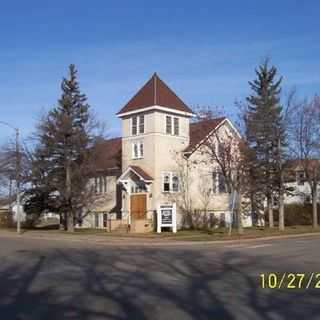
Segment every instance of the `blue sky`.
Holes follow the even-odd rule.
[[[165,1],[108,1],[102,0],[86,1],[82,0],[24,1],[12,0],[1,4],[0,19],[0,120],[9,122],[20,127],[24,136],[30,135],[41,112],[55,104],[60,94],[60,82],[71,62],[78,67],[81,89],[87,94],[90,104],[99,117],[107,122],[110,136],[120,135],[120,122],[114,115],[147,80],[156,71],[177,93],[189,106],[206,105],[223,106],[229,114],[235,113],[234,100],[242,100],[249,92],[248,83],[254,76],[254,68],[265,56],[270,56],[283,76],[284,92],[295,86],[302,97],[320,93],[320,53],[319,20],[320,1],[273,0],[263,1],[250,0],[227,1]],[[10,130],[0,125],[0,141],[10,136]]]

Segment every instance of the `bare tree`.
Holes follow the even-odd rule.
[[[245,179],[247,179],[247,170],[244,159],[244,152],[245,146],[237,134],[228,130],[224,130],[223,126],[213,130],[211,137],[205,142],[204,154],[206,154],[207,158],[212,165],[215,165],[224,178],[225,183],[227,187],[227,191],[230,195],[235,203],[235,208],[238,233],[243,234],[242,210],[243,195],[245,191]],[[230,229],[229,228],[231,234],[231,227]]]
[[[21,144],[18,153],[14,142],[9,141],[9,142],[2,145],[0,149],[0,178],[1,192],[3,196],[13,196],[14,190],[16,185],[17,175],[17,163],[19,163],[19,176],[21,187],[23,192],[26,187],[27,179],[26,179],[30,167],[29,158],[29,152],[25,143]]]
[[[173,154],[177,167],[177,173],[179,177],[179,193],[175,194],[174,199],[183,214],[184,224],[192,228],[194,228],[193,220],[192,215],[194,210],[192,197],[190,191],[191,182],[192,184],[190,173],[194,164],[190,159],[186,158],[181,152]]]
[[[320,148],[319,144],[320,132],[320,99],[316,96],[310,101],[305,100],[301,101],[295,99],[294,104],[294,112],[291,113],[290,120],[290,128],[289,132],[290,138],[290,149],[295,159],[297,159],[304,172],[306,180],[310,188],[312,198],[313,210],[313,226],[315,229],[318,225],[317,204],[318,190],[318,186],[320,179]]]

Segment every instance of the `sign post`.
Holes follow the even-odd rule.
[[[177,232],[176,213],[176,204],[174,203],[172,204],[167,204],[159,205],[157,212],[157,233],[161,233],[161,228],[164,227],[170,227],[172,228],[172,232],[175,233]]]

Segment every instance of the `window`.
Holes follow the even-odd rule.
[[[102,194],[107,192],[107,177],[105,176],[99,176],[94,178],[94,190],[96,194]]]
[[[218,174],[218,183],[219,193],[225,193],[227,192],[227,188],[225,179],[224,175],[220,172]]]
[[[176,118],[175,116],[174,121],[174,135],[178,136],[179,134],[179,118]]]
[[[178,192],[179,190],[179,178],[177,174],[170,172],[166,172],[162,174],[162,178],[163,184],[162,188],[163,192]]]
[[[99,213],[95,213],[94,216],[94,226],[95,228],[99,228],[100,224],[99,226],[99,218],[100,214]]]
[[[145,127],[144,115],[139,115],[141,116],[136,116],[132,117],[131,122],[131,129],[132,135],[143,134],[145,130],[144,131]]]
[[[170,135],[174,134],[175,135],[179,135],[179,118],[170,116],[166,116],[166,134],[170,134]]]
[[[104,176],[103,179],[104,193],[108,192],[107,191],[107,178],[108,177]]]
[[[99,190],[98,192],[98,179],[100,178],[96,177],[94,179],[94,190],[95,194],[98,194]]]
[[[174,192],[178,192],[179,190],[179,179],[177,175],[173,175],[172,178],[172,191]]]
[[[217,172],[213,172],[212,175],[212,189],[213,193],[217,193]]]
[[[213,193],[227,193],[227,187],[224,175],[223,176],[222,172],[214,172],[212,173],[212,177],[213,189],[212,187]]]
[[[147,192],[147,188],[145,183],[141,181],[137,181],[139,182],[132,182],[131,185],[131,193],[143,193]]]
[[[218,157],[223,160],[224,159],[226,158],[226,152],[225,148],[226,146],[220,143],[218,145]]]
[[[166,192],[170,192],[170,174],[164,174],[163,181],[163,191]]]
[[[142,116],[139,116],[139,133],[142,134],[144,133],[144,115],[140,115]]]
[[[139,144],[140,158],[143,158],[144,151],[143,147],[143,143],[141,143]]]
[[[297,171],[296,174],[296,181],[298,185],[304,185],[304,181],[305,177],[304,171]]]
[[[101,194],[103,191],[103,177],[99,177],[99,193]]]
[[[134,142],[132,145],[132,159],[138,159],[143,158],[144,154],[144,147],[142,142]]]
[[[166,116],[166,133],[168,134],[172,134],[172,117],[168,116]]]
[[[132,135],[137,135],[137,118],[135,115],[132,119]]]
[[[133,157],[134,159],[139,158],[139,156],[138,143],[134,143],[133,146]]]

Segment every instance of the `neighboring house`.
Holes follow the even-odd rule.
[[[183,213],[180,207],[182,189],[181,162],[187,163],[191,161],[199,164],[192,166],[188,175],[191,182],[189,190],[193,204],[193,208],[201,210],[204,208],[203,195],[207,195],[205,211],[214,213],[224,220],[229,220],[231,208],[230,194],[227,193],[223,177],[214,165],[205,164],[205,159],[202,153],[203,143],[214,131],[239,136],[238,132],[227,118],[221,118],[193,123],[189,122],[194,115],[192,111],[155,73],[151,78],[138,92],[116,115],[122,120],[122,137],[106,140],[97,168],[97,174],[95,181],[98,195],[105,200],[87,216],[83,220],[82,226],[86,227],[109,228],[108,220],[114,220],[117,227],[124,225],[130,225],[131,231],[143,232],[153,230],[156,222],[156,212],[160,205],[176,204],[178,227],[183,224]]]
[[[0,200],[0,213],[4,213],[8,212],[11,214],[12,212],[12,219],[13,223],[16,223],[17,221],[17,210],[18,206],[16,204],[16,200],[14,199],[5,198]],[[20,222],[25,222],[26,220],[26,214],[23,207],[23,204],[21,204],[20,207]]]
[[[303,166],[301,161],[296,160],[288,163],[286,172],[285,177],[285,184],[287,191],[285,195],[285,204],[297,203],[301,204],[308,203],[312,203],[312,198],[310,186],[306,178],[306,173]],[[313,166],[318,166],[320,169],[320,161],[313,159],[310,163],[310,174]],[[320,192],[318,191],[319,195],[318,196],[318,201],[320,204]],[[320,181],[318,185],[318,190],[320,190]],[[277,202],[274,203],[277,205]]]

